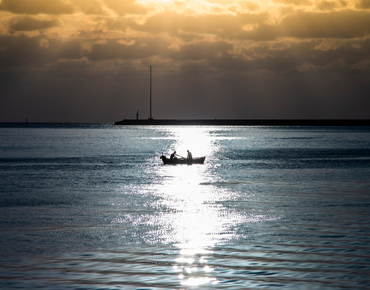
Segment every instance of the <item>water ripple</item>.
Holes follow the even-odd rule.
[[[45,255],[45,256],[2,259],[0,265],[0,288],[12,287],[32,289],[32,284],[48,289],[58,289],[58,285],[64,285],[68,289],[142,289],[261,289],[344,289],[368,289],[370,282],[369,246],[364,254],[363,250],[355,249],[351,252],[345,249],[331,248],[308,247],[303,245],[282,245],[265,246],[228,246],[216,247],[200,251],[195,249],[183,249],[172,246],[139,246],[123,248],[119,250],[68,254],[60,256]]]

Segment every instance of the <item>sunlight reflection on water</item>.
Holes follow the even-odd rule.
[[[160,221],[173,228],[172,235],[166,239],[178,242],[179,252],[180,256],[175,259],[174,269],[179,271],[178,277],[181,281],[181,285],[188,286],[198,286],[216,282],[216,278],[204,277],[199,277],[198,268],[202,268],[207,272],[211,272],[213,269],[207,265],[207,261],[202,256],[211,254],[209,248],[212,248],[222,236],[220,233],[225,231],[228,221],[223,218],[221,207],[214,203],[220,196],[214,187],[205,187],[200,185],[208,178],[206,165],[181,165],[177,166],[163,166],[161,172],[162,176],[166,177],[160,187],[159,194],[161,198],[159,202],[171,209],[171,213],[165,214]],[[205,128],[176,128],[171,128],[171,135],[175,137],[175,141],[173,145],[174,148],[181,157],[181,152],[191,151],[195,148],[194,157],[206,156],[210,156],[216,149],[210,137],[209,131]]]
[[[370,139],[369,130],[321,128],[306,129],[302,128],[189,127],[139,126],[120,128],[42,130],[44,129],[14,131],[15,136],[1,139],[2,148],[10,148],[0,162],[2,179],[0,244],[2,249],[0,261],[0,288],[9,289],[283,289],[368,289],[370,285],[369,274],[369,247],[370,243],[369,210],[369,173]],[[159,157],[163,151],[167,156],[175,150],[182,156],[190,149],[194,157],[206,155],[205,165],[163,165]],[[25,149],[12,148],[11,143],[20,143]]]
[[[188,149],[193,153],[193,157],[208,156],[212,155],[217,149],[214,144],[210,130],[208,127],[176,127],[167,129],[166,130],[169,135],[173,137],[175,141],[173,145],[174,150],[179,154],[185,157]]]
[[[214,285],[218,283],[217,279],[203,275],[214,271],[213,267],[207,264],[207,257],[212,256],[212,248],[217,244],[236,238],[236,234],[233,229],[237,224],[260,221],[266,218],[262,215],[252,215],[246,216],[236,211],[232,211],[221,204],[222,201],[233,199],[235,192],[207,182],[216,178],[210,175],[210,168],[211,164],[206,163],[202,165],[176,165],[162,166],[159,171],[161,183],[155,190],[159,198],[157,207],[164,207],[170,209],[154,222],[161,228],[172,228],[164,233],[164,239],[169,243],[175,243],[179,250],[179,255],[175,260],[174,270],[179,271],[178,277],[181,281],[181,285],[188,286]],[[187,150],[193,151],[193,157],[212,156],[219,148],[215,138],[207,127],[175,127],[167,129],[167,134],[175,138],[171,149],[176,150],[179,155]]]

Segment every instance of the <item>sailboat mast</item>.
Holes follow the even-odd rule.
[[[152,118],[152,68],[150,65],[150,121]]]

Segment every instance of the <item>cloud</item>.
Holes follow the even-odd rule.
[[[327,10],[331,10],[335,9],[338,5],[339,4],[340,6],[339,0],[338,2],[330,1],[321,1],[321,2],[317,4],[317,8],[320,10],[326,11]]]
[[[360,0],[358,4],[357,5],[358,8],[363,9],[370,9],[370,0]]]
[[[277,27],[278,35],[285,37],[308,38],[353,38],[366,36],[370,31],[370,13],[366,12],[354,11],[348,11],[332,12],[324,13],[302,12],[290,15],[283,19],[281,23]]]
[[[13,31],[25,31],[42,30],[53,27],[59,25],[59,22],[56,20],[44,21],[46,20],[38,20],[28,16],[23,16],[25,17],[15,17],[11,20],[9,28]]]
[[[0,10],[4,10],[16,14],[69,14],[73,13],[74,9],[73,9],[72,5],[65,1],[61,0],[6,0],[2,0],[0,4]]]
[[[21,66],[33,64],[44,65],[48,63],[54,59],[49,54],[50,49],[40,43],[41,38],[39,37],[29,38],[24,35],[16,36],[12,36],[0,35],[1,50],[0,57],[0,68],[5,69],[10,69],[8,68],[16,69]]]
[[[305,0],[245,1],[239,0],[181,1],[163,1],[151,2],[128,0],[0,0],[0,94],[0,116],[1,120],[13,120],[12,114],[23,117],[31,107],[41,121],[59,120],[102,121],[114,121],[123,117],[135,117],[136,109],[145,116],[145,109],[141,108],[146,103],[148,67],[153,64],[154,72],[155,117],[232,118],[324,117],[369,116],[370,72],[370,0],[341,1],[325,0]],[[103,118],[99,111],[105,111]]]
[[[323,38],[334,38],[345,39],[363,37],[367,36],[370,32],[370,13],[363,11],[350,11],[329,12],[325,13],[309,12],[303,12],[301,11],[287,15],[281,22],[275,25],[262,23],[257,26],[254,30],[240,32],[238,38],[249,40],[261,41],[270,40],[275,40],[279,38],[287,37],[300,39]]]
[[[303,5],[301,6],[307,6],[312,5],[312,1],[308,0],[273,0],[273,2],[278,3],[289,5],[299,6]]]
[[[158,14],[148,18],[143,24],[132,23],[124,23],[133,30],[155,34],[162,34],[166,33],[172,36],[183,38],[189,41],[202,35],[207,36],[212,35],[217,37],[221,40],[246,40],[263,41],[274,40],[284,37],[291,37],[299,39],[324,38],[339,38],[344,39],[351,38],[364,37],[370,33],[370,12],[364,11],[344,10],[346,11],[332,11],[324,13],[320,12],[309,12],[299,11],[289,14],[275,24],[269,24],[269,14],[265,13],[253,14],[246,13],[231,15],[185,15],[174,12],[166,12]]]
[[[83,0],[71,0],[71,4],[72,3],[77,6],[79,10],[85,14],[90,15],[105,15],[106,13],[106,11],[104,10],[101,2],[97,0],[87,0],[89,1]]]
[[[99,60],[122,59],[138,59],[147,58],[156,55],[162,55],[163,57],[163,52],[167,50],[168,43],[164,39],[160,38],[136,38],[131,40],[126,44],[120,40],[109,40],[103,43],[96,43],[92,45],[91,51],[88,55],[88,59],[95,61]]]
[[[250,11],[257,11],[261,8],[260,7],[256,2],[250,1],[240,1],[240,4],[243,9],[246,9]]]
[[[266,13],[258,14],[250,13],[231,15],[185,15],[174,12],[165,12],[163,13],[157,14],[147,19],[147,21],[143,24],[132,24],[131,27],[137,30],[156,34],[163,33],[168,33],[172,35],[177,36],[183,33],[212,35],[216,35],[222,38],[232,38],[243,30],[244,25],[260,23],[268,19],[268,15]]]
[[[142,5],[137,4],[135,0],[123,0],[119,1],[115,0],[102,0],[106,7],[110,9],[115,13],[119,15],[136,14],[145,14],[148,10],[148,8]]]
[[[220,42],[207,43],[209,42],[203,42],[195,44],[183,45],[179,51],[168,51],[168,55],[171,59],[176,60],[187,60],[194,61],[205,60],[216,57],[220,57],[224,55],[227,55],[233,51],[233,45],[226,42],[218,41]]]
[[[52,43],[54,47],[53,48],[53,52],[52,52],[55,57],[55,59],[74,59],[78,60],[82,58],[83,56],[83,51],[81,46],[81,42],[78,40],[68,40],[70,41],[65,41],[63,42],[59,41],[55,41],[55,43]]]
[[[45,39],[42,35],[34,37],[28,37],[24,35],[14,36],[8,36],[0,35],[0,43],[2,43],[0,57],[0,69],[18,69],[22,67],[32,66],[41,68],[47,65],[49,65],[61,59],[72,59],[76,60],[80,59],[84,56],[80,40],[70,40],[64,41],[53,39]]]
[[[353,67],[355,71],[368,70],[368,66],[360,64],[370,60],[370,39],[339,40],[328,41],[319,39],[301,42],[281,40],[279,44],[261,42],[250,47],[238,47],[231,42],[223,41],[188,43],[184,43],[174,50],[166,37],[142,37],[96,41],[92,43],[77,39],[67,40],[48,39],[43,35],[35,37],[15,36],[0,36],[0,40],[2,44],[2,52],[0,56],[0,67],[5,68],[33,65],[41,66],[54,63],[62,59],[79,60],[85,58],[91,62],[97,63],[101,61],[115,60],[130,61],[147,61],[154,59],[163,63],[178,63],[184,66],[188,62],[192,63],[196,62],[200,65],[205,65],[218,71],[229,72],[260,70],[266,70],[275,72],[292,70],[296,71],[313,69],[321,70],[336,62],[347,68]]]

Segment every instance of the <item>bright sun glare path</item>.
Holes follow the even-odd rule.
[[[174,229],[172,240],[178,241],[180,252],[175,261],[174,269],[179,273],[178,277],[184,286],[197,286],[217,283],[217,279],[207,276],[212,274],[213,269],[207,265],[207,256],[213,255],[211,249],[215,244],[220,232],[225,228],[223,216],[220,213],[220,207],[215,205],[214,202],[219,196],[217,192],[211,187],[206,187],[201,185],[208,178],[207,165],[196,165],[186,166],[168,166],[164,167],[165,175],[172,177],[163,185],[165,198],[163,200],[166,206],[174,210],[174,214],[166,215],[165,219]],[[208,128],[200,127],[178,127],[176,128],[171,128],[171,134],[176,141],[171,151],[176,150],[179,155],[186,157],[187,149],[193,153],[193,157],[210,156],[215,148]]]
[[[228,201],[233,201],[235,192],[229,187],[222,186],[222,184],[231,184],[230,181],[218,182],[220,177],[212,162],[207,161],[207,157],[204,165],[199,164],[189,165],[164,165],[156,168],[162,182],[153,185],[156,189],[158,207],[169,209],[161,212],[159,216],[154,216],[149,220],[135,218],[130,222],[137,224],[149,223],[157,229],[150,237],[155,236],[157,240],[170,244],[177,245],[180,250],[173,266],[175,272],[182,285],[191,287],[198,286],[202,287],[211,286],[220,282],[213,275],[214,268],[208,265],[208,261],[213,254],[213,248],[217,245],[239,237],[233,230],[234,225],[241,223],[255,223],[271,220],[277,218],[262,214],[258,214],[252,210],[248,214],[232,210],[226,205]],[[166,153],[171,153],[175,150],[180,154],[186,155],[186,150],[192,151],[194,156],[211,156],[220,150],[218,140],[225,139],[217,135],[213,128],[201,127],[179,127],[171,128],[165,127],[161,129],[166,133],[160,138],[153,139],[173,140],[171,147]],[[120,216],[111,223],[127,223],[127,217]],[[247,191],[245,198],[255,195]],[[241,139],[231,136],[227,139]],[[246,138],[242,138],[245,143]]]
[[[209,176],[210,168],[207,162],[207,157],[212,156],[218,150],[216,140],[220,138],[213,134],[210,128],[204,127],[177,127],[168,129],[169,139],[174,139],[173,147],[169,149],[169,154],[176,150],[178,154],[186,157],[186,151],[190,150],[194,157],[206,156],[206,161],[205,165],[196,165],[162,166],[163,176],[169,177],[161,187],[160,193],[164,195],[160,203],[170,209],[171,213],[166,213],[158,222],[172,229],[166,239],[170,241],[176,241],[180,249],[179,256],[176,258],[174,268],[182,285],[192,287],[218,284],[218,280],[212,276],[214,269],[207,264],[209,258],[213,253],[212,248],[218,243],[232,239],[236,236],[231,229],[235,224],[249,222],[253,223],[269,219],[265,216],[253,214],[247,216],[231,211],[223,206],[219,201],[233,199],[233,192],[228,189],[213,185],[209,180],[214,180],[214,176]]]
[[[228,186],[221,186],[225,184],[233,184],[229,181],[219,182],[220,175],[215,170],[214,163],[207,161],[207,157],[214,155],[220,150],[218,141],[224,138],[217,135],[213,128],[201,127],[177,127],[173,128],[163,127],[162,137],[153,139],[173,140],[166,154],[171,153],[176,150],[179,155],[186,155],[186,150],[193,152],[193,157],[206,156],[206,164],[180,165],[165,165],[157,167],[161,182],[153,185],[156,189],[158,207],[167,209],[147,220],[134,217],[130,220],[134,225],[148,223],[156,229],[149,237],[155,237],[159,241],[175,245],[180,249],[173,266],[181,285],[192,287],[205,287],[214,285],[220,282],[213,276],[214,268],[208,265],[208,261],[213,254],[213,248],[218,244],[222,244],[234,238],[239,239],[238,234],[233,231],[235,225],[241,223],[248,223],[263,222],[274,218],[251,211],[248,215],[230,209],[227,205],[227,201],[233,201],[235,192]],[[126,223],[129,217],[120,217],[116,219],[111,223]],[[236,139],[232,136],[227,139]],[[248,193],[251,197],[254,194]]]
[[[189,149],[193,153],[193,157],[202,156],[209,156],[212,152],[212,139],[209,133],[209,128],[193,127],[181,127],[176,130],[173,130],[174,136],[177,140],[176,145],[177,149],[174,149],[180,154],[183,152],[184,155]]]

